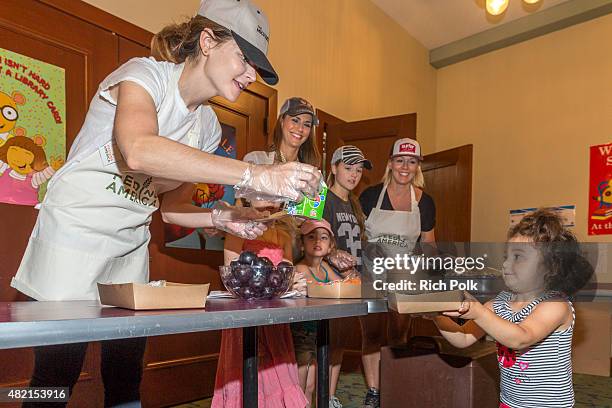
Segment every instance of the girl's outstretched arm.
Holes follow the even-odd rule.
[[[517,325],[498,316],[490,309],[477,302],[467,300],[458,312],[447,312],[446,315],[457,316],[467,319],[472,319],[481,329],[500,343],[512,349],[524,349],[540,341],[562,326],[567,325],[571,317],[571,310],[569,305],[566,301],[556,300],[549,300],[538,304],[530,315]]]
[[[447,316],[437,315],[433,320],[436,326],[444,338],[452,345],[458,348],[466,348],[472,345],[486,334],[474,321],[469,321],[463,325],[458,324]],[[487,302],[484,307],[492,308],[491,302]]]

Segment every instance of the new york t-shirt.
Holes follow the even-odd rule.
[[[361,229],[354,211],[350,202],[343,200],[335,194],[329,189],[327,195],[324,210],[323,218],[329,222],[336,239],[337,247],[348,252],[352,255],[356,257],[358,261],[358,265],[361,265]]]

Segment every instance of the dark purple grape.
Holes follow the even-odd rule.
[[[265,257],[261,257],[263,258],[258,258],[253,261],[253,266],[261,267],[272,266],[271,260],[270,262],[269,259]]]
[[[256,254],[252,252],[248,251],[243,251],[240,255],[238,259],[239,262],[244,265],[252,265],[253,263],[257,258]]]
[[[247,283],[250,279],[252,274],[252,270],[250,266],[246,265],[238,265],[234,270],[234,277],[235,277],[242,283]]]
[[[282,267],[291,266],[289,267],[294,266],[289,262],[285,261],[281,261],[277,266],[278,267]]]
[[[235,277],[231,277],[227,282],[227,285],[234,290],[238,289],[241,287],[241,283],[239,279]]]
[[[280,272],[276,271],[274,271],[268,275],[268,281],[269,285],[273,288],[278,288],[281,284],[283,281],[283,277],[282,277]]]
[[[270,298],[274,296],[275,292],[276,289],[275,289],[271,287],[266,287],[263,289],[262,296],[262,297],[266,298]]]
[[[283,279],[287,279],[291,274],[293,270],[293,266],[291,265],[286,265],[280,266],[280,263],[278,267],[277,266],[277,271],[280,273],[283,278]]]
[[[251,289],[257,290],[261,290],[265,287],[266,283],[266,279],[263,277],[254,277],[250,280],[249,284]]]
[[[230,267],[232,270],[233,271],[236,267],[240,265],[241,264],[237,261],[239,260],[234,260],[230,262]]]
[[[270,259],[266,257],[259,257],[259,261],[264,265],[269,266],[274,266],[273,262]]]
[[[244,287],[242,288],[241,288],[239,293],[242,298],[245,299],[250,299],[254,296],[254,292],[248,287]]]
[[[259,277],[265,280],[272,270],[273,268],[272,266],[262,265],[258,265],[256,264],[252,266],[252,277]]]

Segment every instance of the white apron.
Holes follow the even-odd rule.
[[[378,198],[377,204],[371,211],[365,222],[365,226],[368,239],[368,242],[382,244],[388,251],[390,256],[397,254],[411,254],[421,233],[421,228],[420,213],[413,186],[410,186],[411,202],[411,211],[386,210],[380,209],[387,189],[387,184],[385,183]]]
[[[118,163],[110,163],[108,152],[114,150],[115,156],[121,158],[117,149],[108,144],[65,170],[61,178],[52,179],[19,269],[11,284],[16,289],[37,300],[90,300],[99,298],[96,283],[148,282],[148,244],[151,235],[148,228],[152,214],[160,205],[152,178],[146,175],[126,172],[123,160]]]
[[[381,273],[374,274],[374,258],[383,257],[393,258],[397,255],[411,255],[421,232],[420,213],[413,186],[410,186],[411,202],[411,211],[391,210],[380,209],[387,189],[387,184],[385,183],[378,198],[377,204],[371,211],[365,222],[365,227],[368,239],[362,258],[364,271],[363,278],[366,283],[363,287],[363,296],[369,298],[379,297],[384,294],[378,291],[374,292],[371,283],[378,279],[384,282],[396,282],[402,279],[417,280],[416,276],[408,274],[404,271],[398,271],[392,268]]]

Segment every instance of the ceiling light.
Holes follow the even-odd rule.
[[[501,14],[506,10],[508,6],[509,0],[486,0],[486,9],[488,13],[495,16]]]
[[[525,3],[530,4],[535,4],[539,2],[541,0],[523,0]]]

